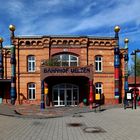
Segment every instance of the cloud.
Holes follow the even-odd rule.
[[[111,27],[113,25],[120,24],[124,24],[128,22],[134,21],[137,22],[140,17],[139,12],[140,3],[139,1],[136,1],[126,4],[123,3],[123,4],[118,5],[114,8],[105,9],[105,6],[104,9],[106,10],[103,10],[99,13],[97,15],[82,19],[81,20],[78,25],[71,30],[72,32],[76,32],[81,30],[90,29],[88,28],[96,29],[105,26]]]
[[[109,35],[114,36],[113,29],[115,25],[121,25],[121,37],[125,38],[126,34],[133,42],[139,40],[140,32],[139,33],[140,20],[140,16],[139,12],[140,2],[139,0],[110,0],[112,1],[104,0],[42,0],[38,1],[34,0],[28,1],[30,0],[0,0],[4,4],[0,8],[0,13],[1,19],[0,23],[1,27],[5,29],[8,24],[13,22],[16,26],[16,35],[36,35],[40,34],[42,35],[49,34],[47,35],[62,34],[89,34],[109,36]],[[3,29],[2,32],[7,38],[8,30],[5,34]]]
[[[3,3],[0,9],[2,12],[4,11],[10,15],[10,16],[17,17],[18,14],[19,16],[22,12],[21,11],[23,10],[24,6],[21,0],[6,0],[8,1],[2,0],[4,2],[0,2]]]

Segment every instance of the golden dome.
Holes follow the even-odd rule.
[[[9,27],[9,28],[11,31],[15,31],[15,26],[11,24]]]
[[[120,30],[120,27],[119,26],[115,26],[114,30],[117,34]]]
[[[129,42],[129,39],[127,38],[125,38],[124,42],[127,43]]]
[[[3,38],[1,36],[0,38],[0,43],[4,42],[3,41]]]

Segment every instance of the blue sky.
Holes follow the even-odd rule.
[[[140,29],[139,31],[140,23],[140,13],[139,15],[140,7],[140,0],[0,0],[0,35],[5,39],[4,45],[9,45],[9,30],[8,28],[10,24],[14,24],[16,26],[16,30],[15,34],[18,35],[83,35],[104,36],[109,37],[114,35],[114,26],[118,24],[121,28],[120,35],[120,44],[123,48],[124,44],[123,41],[126,36],[130,40],[129,47],[129,54],[135,49],[140,48]]]

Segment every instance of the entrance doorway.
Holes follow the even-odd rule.
[[[54,86],[53,85],[52,92],[52,97],[54,106],[74,106],[79,104],[79,87],[77,85],[65,83],[61,83],[63,84],[58,84]]]
[[[0,79],[0,103],[2,103],[2,101],[6,102],[7,104],[10,99],[10,94],[11,80],[9,79]]]

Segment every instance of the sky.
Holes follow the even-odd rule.
[[[93,36],[114,37],[114,26],[119,25],[121,29],[119,33],[120,41],[120,46],[124,48],[124,39],[127,38],[129,39],[129,54],[134,50],[140,48],[140,29],[139,31],[140,25],[140,0],[0,0],[0,36],[4,38],[4,45],[8,45],[10,43],[9,38],[10,33],[8,28],[10,24],[14,24],[16,27],[15,35],[82,35],[86,36],[91,35]]]

